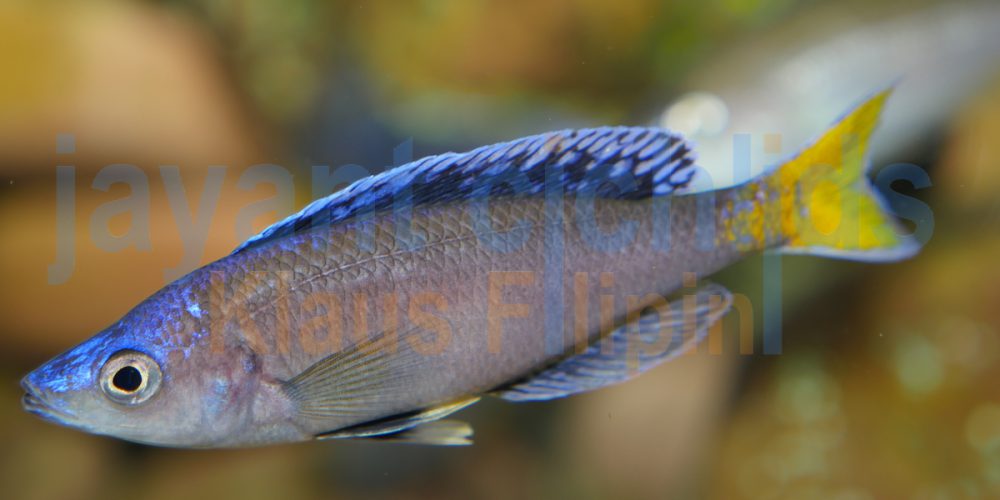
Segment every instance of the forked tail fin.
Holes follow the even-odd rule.
[[[893,261],[913,256],[921,247],[911,236],[907,236],[886,209],[884,202],[873,189],[867,176],[868,162],[866,155],[868,143],[891,89],[875,95],[853,110],[829,129],[814,143],[771,173],[769,181],[776,184],[781,195],[781,226],[786,242],[780,251],[863,261]]]

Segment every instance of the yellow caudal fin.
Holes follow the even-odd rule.
[[[866,153],[869,141],[890,90],[886,90],[875,95],[853,110],[828,130],[814,143],[775,170],[768,179],[781,194],[781,229],[786,242],[781,250],[786,253],[800,253],[863,261],[891,261],[910,257],[918,251],[920,246],[912,237],[906,236],[898,224],[887,211],[884,204],[868,180]]]

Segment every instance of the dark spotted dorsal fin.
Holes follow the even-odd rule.
[[[664,129],[636,127],[603,127],[591,129],[557,131],[482,147],[466,153],[448,153],[424,158],[357,181],[344,189],[313,202],[300,211],[274,224],[242,244],[233,253],[300,231],[399,206],[444,202],[494,195],[527,196],[551,193],[554,188],[565,194],[588,194],[608,198],[635,199],[673,194],[690,183],[695,172],[693,151],[680,135]]]

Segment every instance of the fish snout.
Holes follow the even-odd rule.
[[[20,384],[24,392],[21,401],[24,410],[41,418],[58,423],[64,423],[66,420],[66,415],[59,411],[50,403],[45,391],[41,388],[37,382],[33,381],[33,376],[38,372],[34,372],[22,378]]]
[[[31,380],[33,374],[29,374],[20,380],[20,384],[25,393],[22,398],[22,404],[25,410],[34,413],[38,410],[45,408],[45,404],[38,386]]]

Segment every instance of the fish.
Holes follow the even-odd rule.
[[[921,244],[895,220],[868,180],[867,148],[891,88],[864,100],[798,153],[742,184],[715,188],[702,177],[693,146],[679,134],[661,128],[617,127],[556,131],[458,153],[434,155],[361,179],[265,229],[225,256],[165,286],[102,331],[23,377],[23,408],[44,419],[87,432],[151,445],[188,448],[236,448],[312,440],[361,439],[446,446],[471,444],[472,427],[449,416],[489,396],[513,402],[552,400],[621,383],[693,349],[733,306],[732,293],[706,278],[750,255],[767,250],[870,262],[893,262],[918,254]]]
[[[827,123],[828,117],[840,111],[837,104],[894,80],[892,105],[882,117],[883,128],[869,155],[876,161],[897,160],[901,153],[927,147],[927,139],[949,123],[969,98],[990,85],[1000,64],[1000,39],[995,28],[1000,22],[1000,2],[964,0],[956,2],[902,2],[898,3],[844,2],[818,4],[805,8],[763,33],[702,60],[677,83],[679,98],[668,104],[656,121],[698,142],[699,160],[706,165],[725,165],[742,146],[753,150],[746,156],[745,172],[761,172],[770,157],[756,138],[748,144],[731,140],[734,134],[760,130],[782,135],[783,142],[793,146]],[[716,177],[732,176],[735,170],[722,168]]]

